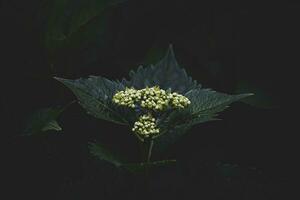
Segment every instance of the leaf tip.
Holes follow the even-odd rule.
[[[169,56],[175,57],[173,46],[172,42],[171,44],[170,42],[167,52],[166,56],[167,54],[167,58]]]
[[[246,93],[242,95],[245,97],[254,96],[256,94],[252,93]]]

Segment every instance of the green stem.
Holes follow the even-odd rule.
[[[154,142],[152,138],[150,141],[150,143],[147,157],[147,163],[149,163],[151,158],[152,151]]]

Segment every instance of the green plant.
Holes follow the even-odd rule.
[[[166,55],[158,64],[145,67],[141,66],[135,71],[129,72],[130,80],[124,79],[120,81],[112,81],[100,76],[93,76],[72,80],[55,77],[55,79],[59,81],[69,88],[76,96],[80,105],[90,114],[97,118],[106,120],[129,127],[138,138],[143,146],[148,148],[148,152],[142,162],[137,164],[130,164],[122,161],[99,144],[93,143],[89,145],[91,153],[101,159],[109,162],[118,167],[124,167],[128,169],[142,168],[146,166],[161,165],[174,162],[174,160],[155,161],[151,162],[151,153],[153,148],[161,151],[176,140],[185,133],[194,125],[205,122],[215,120],[218,113],[227,108],[229,104],[251,95],[247,94],[230,95],[214,91],[210,89],[205,89],[196,81],[189,77],[184,69],[180,68],[175,58],[171,45]]]

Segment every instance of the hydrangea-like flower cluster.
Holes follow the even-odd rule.
[[[141,93],[141,107],[145,108],[150,110],[161,111],[166,108],[169,104],[169,99],[167,94],[165,90],[161,89],[157,86],[149,88],[147,87],[138,91]]]
[[[190,104],[191,103],[188,98],[175,92],[171,93],[168,93],[164,90],[159,88],[159,86],[154,86],[156,87],[147,87],[143,89],[139,90],[137,90],[133,88],[126,88],[125,91],[120,91],[116,93],[113,97],[113,102],[120,105],[125,106],[132,108],[135,108],[137,103],[140,103],[140,106],[147,109],[157,111],[161,111],[170,106],[174,108],[184,108]]]
[[[170,100],[170,105],[174,107],[175,108],[184,108],[186,107],[191,103],[189,99],[186,97],[182,95],[175,92],[170,94],[169,93],[168,97]]]
[[[149,114],[144,115],[140,116],[138,121],[134,123],[134,127],[132,128],[132,132],[133,131],[142,136],[147,138],[151,136],[156,135],[159,133],[159,130],[156,125],[156,121],[154,117],[153,117]]]
[[[141,99],[141,96],[139,92],[133,88],[126,88],[125,91],[120,91],[116,93],[113,97],[113,102],[120,105],[125,106],[132,108],[135,108],[135,105],[137,101]]]
[[[120,91],[116,93],[113,97],[113,102],[117,104],[122,106],[126,106],[132,108],[139,106],[149,111],[162,111],[169,107],[174,108],[184,108],[188,106],[191,102],[188,98],[182,95],[175,92],[171,93],[159,88],[159,85],[154,87],[147,87],[143,89],[137,90],[133,88],[126,88],[125,91]],[[145,115],[140,116],[138,121],[134,125],[133,131],[144,137],[148,137],[155,134],[159,133],[159,129],[156,126],[155,118],[149,113]]]

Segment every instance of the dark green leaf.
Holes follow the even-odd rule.
[[[50,130],[61,131],[62,129],[58,123],[57,121],[53,120],[51,122],[50,120],[46,126],[42,128],[42,131],[46,131]]]
[[[108,32],[108,23],[110,15],[109,11],[111,7],[123,2],[127,0],[52,0],[47,3],[45,11],[40,14],[40,18],[46,18],[46,23],[44,37],[45,45],[48,51],[48,54],[51,62],[55,67],[59,67],[63,65],[64,68],[73,67],[79,62],[89,63],[87,64],[93,63],[98,56],[98,53],[105,47],[111,36]],[[88,61],[86,60],[88,56]]]
[[[179,138],[183,135],[189,130],[191,126],[187,124],[182,124],[184,125],[173,126],[175,127],[170,128],[167,130],[162,134],[155,139],[155,142],[153,148],[153,152],[159,153],[167,149],[170,145],[175,143],[178,139]]]
[[[116,155],[108,150],[102,145],[98,143],[89,143],[89,147],[88,145],[91,154],[97,158],[97,159],[106,161],[112,164],[117,167],[120,167],[122,164],[122,162],[120,158]]]
[[[155,45],[151,47],[148,51],[145,57],[144,61],[145,63],[150,65],[151,64],[152,64],[156,62],[165,56],[165,47],[162,47],[157,44],[153,44]]]
[[[216,120],[217,113],[227,108],[229,104],[251,95],[251,94],[230,95],[213,91],[209,89],[202,89],[198,88],[190,91],[185,94],[190,100],[191,104],[185,109],[172,112],[160,125],[161,131],[162,129],[162,134],[156,138],[155,142],[154,151],[162,151],[168,147],[169,145],[174,143],[183,135],[194,125],[210,121]]]
[[[108,7],[126,1],[124,0],[88,0],[90,1],[82,0],[53,0],[48,6],[50,7],[50,11],[48,19],[46,36],[46,40],[49,42],[61,41],[69,39],[73,34],[86,28],[88,24],[102,14],[104,10]]]
[[[150,169],[156,167],[160,167],[165,166],[176,163],[176,160],[169,160],[155,161],[147,163],[141,162],[143,163],[128,163],[121,159],[120,156],[113,153],[106,148],[102,145],[98,143],[89,143],[89,147],[90,153],[98,159],[101,160],[108,162],[112,164],[116,167],[123,167],[123,168],[132,172],[137,172],[142,171],[146,169]]]
[[[75,94],[78,99],[81,106],[90,114],[97,118],[106,120],[121,124],[129,124],[130,117],[134,115],[133,111],[124,108],[113,104],[112,99],[113,95],[119,90],[124,90],[124,85],[114,82],[102,77],[91,76],[85,80],[81,78],[76,80],[71,80],[59,78],[54,78],[61,82],[69,88]]]
[[[254,85],[249,82],[243,80],[238,82],[237,85],[235,92],[238,93],[242,93],[247,91],[251,91],[255,93],[255,95],[251,97],[241,100],[243,102],[252,106],[259,107],[257,108],[271,109],[275,109],[279,107],[278,103],[276,100],[276,98],[272,98],[272,95],[268,93],[269,92],[265,90],[260,87]]]
[[[51,130],[57,131],[61,131],[62,129],[59,125],[56,120],[59,116],[63,110],[63,108],[46,108],[37,111],[34,113],[32,115],[28,121],[24,132],[26,136],[27,135],[32,135]]]
[[[179,67],[174,54],[172,46],[170,46],[165,57],[161,61],[155,65],[153,65],[146,67],[140,66],[136,71],[132,71],[129,73],[130,79],[129,81],[123,79],[122,83],[130,88],[132,86],[138,89],[146,88],[144,87],[149,86],[154,86],[159,85],[163,89],[168,90],[170,87],[172,91],[175,91],[180,93],[184,93],[192,89],[200,87],[197,82],[192,80],[192,78],[188,76],[185,70]]]
[[[253,95],[254,94],[247,94],[231,95],[214,91],[209,89],[195,89],[186,93],[185,96],[189,98],[191,102],[192,103],[188,106],[187,110],[190,114],[196,118],[198,118],[202,116],[206,118],[208,116],[215,117],[218,112],[222,111],[228,107],[231,103],[238,101],[246,97]]]

